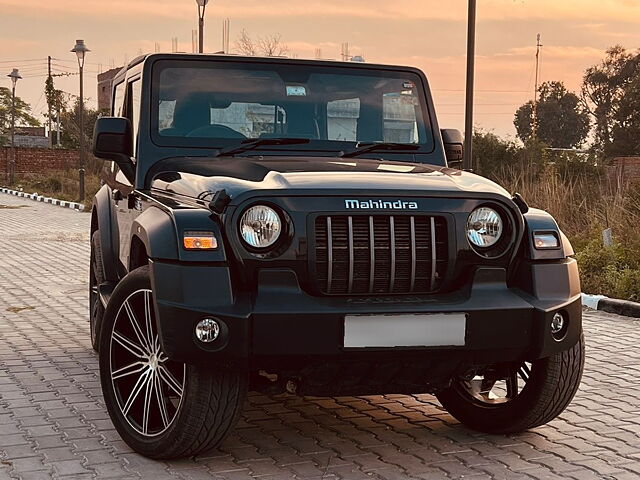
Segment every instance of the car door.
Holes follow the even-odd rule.
[[[132,224],[136,216],[140,213],[139,202],[134,193],[134,187],[124,175],[121,171],[118,171],[115,178],[118,194],[114,193],[114,206],[116,206],[119,235],[119,255],[121,264],[128,270],[129,262],[131,239],[131,230]],[[141,80],[140,75],[127,79],[126,94],[126,101],[125,116],[131,121],[133,132],[134,145],[133,146],[134,157],[132,159],[135,165],[137,162],[137,151],[141,96]]]

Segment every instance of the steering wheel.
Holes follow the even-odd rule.
[[[232,138],[245,139],[247,137],[241,133],[227,126],[215,124],[199,127],[187,133],[185,137],[223,138]]]

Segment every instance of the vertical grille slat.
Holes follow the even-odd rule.
[[[390,268],[390,280],[389,291],[392,292],[394,291],[395,282],[396,264],[396,256],[395,233],[395,226],[394,217],[390,215],[389,219],[389,223],[390,235],[389,234],[390,248],[391,261]]]
[[[348,293],[352,293],[353,287],[354,265],[355,261],[354,254],[354,249],[353,226],[353,219],[350,215],[348,218],[348,256],[349,260],[348,269]]]
[[[434,217],[430,217],[431,237],[431,280],[430,287],[432,291],[435,285],[436,277],[437,269],[436,271],[437,261],[436,238],[435,221]]]
[[[327,234],[327,249],[328,253],[327,255],[328,259],[327,266],[327,293],[331,293],[332,288],[333,268],[333,242],[332,221],[332,217],[327,217],[327,222],[326,226]]]
[[[414,291],[415,284],[416,270],[416,250],[415,227],[415,217],[411,216],[410,221],[411,260],[410,288],[410,292]]]
[[[437,291],[446,275],[448,262],[447,227],[445,218],[425,215],[372,214],[368,215],[337,215],[317,217],[315,223],[315,262],[316,280],[322,293],[330,295],[362,295],[428,293]]]
[[[375,244],[374,223],[373,216],[369,216],[368,220],[369,226],[369,234],[370,256],[370,260],[369,283],[369,293],[374,293],[375,273],[376,272],[375,265],[376,260],[375,249]]]

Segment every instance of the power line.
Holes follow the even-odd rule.
[[[43,59],[35,59],[15,60],[6,60],[0,61],[0,64],[12,63],[16,64],[30,62],[42,62],[46,63],[47,59],[45,58]]]

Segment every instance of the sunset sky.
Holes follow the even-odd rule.
[[[377,0],[270,0],[211,0],[207,8],[206,51],[218,51],[221,47],[222,19],[229,17],[231,24],[231,48],[242,28],[255,35],[279,33],[290,48],[290,53],[301,58],[314,58],[316,48],[321,48],[323,58],[339,59],[341,42],[349,42],[351,54],[364,56],[368,62],[412,65],[423,69],[430,78],[441,126],[461,129],[463,125],[467,1],[399,0],[384,2]],[[563,80],[570,89],[578,89],[585,68],[600,61],[607,47],[618,43],[633,51],[640,47],[640,0],[478,0],[476,125],[504,136],[514,136],[513,115],[516,108],[533,97],[536,33],[542,33],[541,80]],[[11,86],[6,74],[18,67],[25,78],[18,85],[17,94],[33,105],[36,115],[46,110],[43,92],[47,55],[54,57],[54,72],[77,71],[75,55],[69,52],[77,38],[83,38],[92,51],[87,58],[86,96],[94,103],[96,95],[95,77],[98,72],[119,65],[143,52],[152,52],[157,41],[162,51],[171,51],[171,37],[178,37],[180,51],[191,51],[191,31],[198,27],[195,0],[38,0],[0,0],[0,86]],[[55,78],[57,87],[74,94],[78,93],[77,76]]]

